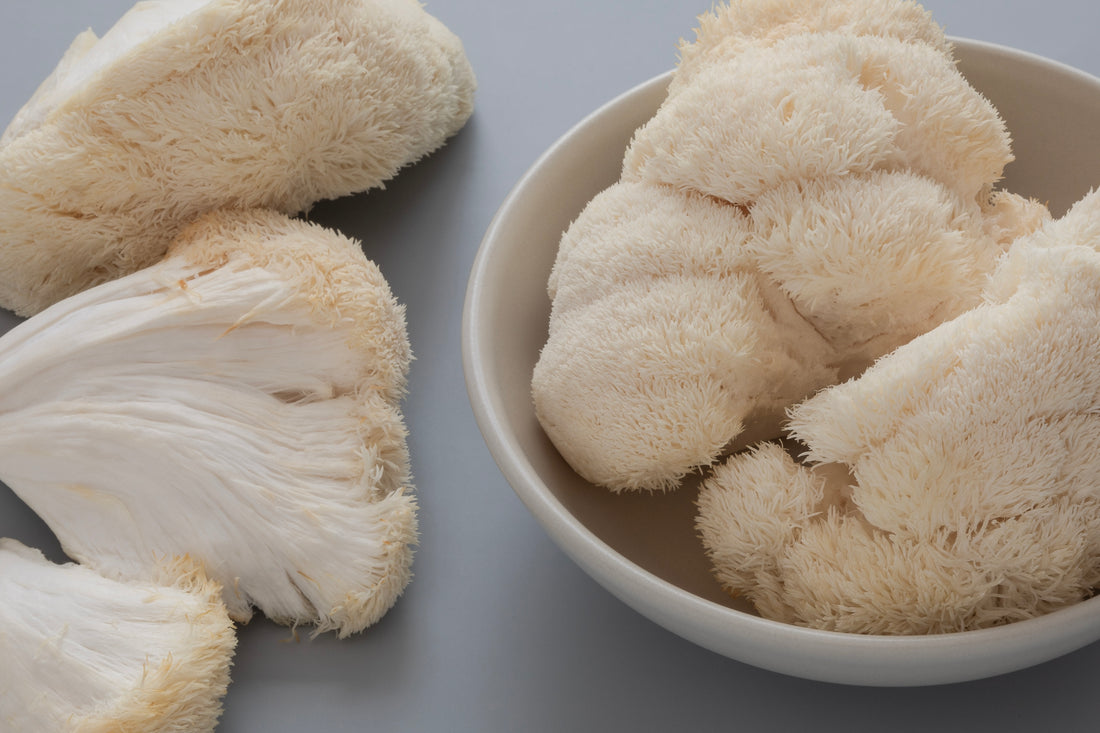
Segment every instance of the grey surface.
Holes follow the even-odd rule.
[[[386,189],[318,206],[312,217],[361,239],[408,309],[409,333],[417,355],[405,408],[421,509],[422,540],[410,589],[382,622],[354,640],[291,638],[290,631],[259,621],[243,629],[221,731],[587,731],[711,729],[879,731],[1094,730],[1094,691],[1100,678],[1100,644],[1023,672],[968,684],[918,689],[852,688],[804,681],[758,670],[700,649],[640,617],[584,575],[547,538],[503,480],[483,444],[466,397],[458,343],[465,283],[481,237],[508,190],[542,151],[583,116],[610,97],[674,65],[676,41],[691,36],[696,17],[710,2],[665,2],[436,0],[427,7],[463,39],[480,82],[476,113],[466,128],[442,151],[401,174]],[[1022,47],[1100,76],[1100,6],[1090,1],[925,2],[951,34]],[[73,36],[88,26],[102,33],[130,4],[129,0],[6,0],[0,6],[0,125],[5,124],[52,68]],[[6,489],[0,488],[0,536],[13,536],[62,558],[51,535]],[[15,320],[0,313],[0,328]]]

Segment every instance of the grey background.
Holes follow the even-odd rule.
[[[476,112],[467,126],[446,148],[404,172],[383,190],[317,206],[313,218],[361,239],[408,309],[409,334],[416,352],[405,408],[421,511],[422,538],[411,588],[381,623],[352,640],[292,638],[289,631],[260,620],[243,629],[220,731],[605,731],[634,730],[1013,731],[1097,729],[1095,691],[1100,685],[1100,644],[1023,672],[960,685],[911,689],[855,688],[805,681],[755,669],[696,647],[639,616],[592,581],[554,546],[511,491],[487,452],[468,404],[460,360],[460,316],[467,278],[482,235],[505,195],[536,157],[580,118],[611,97],[673,66],[677,39],[692,37],[697,15],[709,8],[709,0],[558,0],[435,0],[426,7],[462,38],[480,81]],[[951,34],[1019,47],[1100,75],[1100,6],[1092,0],[1015,0],[993,4],[976,0],[930,0],[925,4]],[[10,119],[54,65],[74,35],[89,26],[101,34],[132,4],[127,0],[6,0],[0,6],[0,127]],[[5,488],[0,486],[0,536],[13,536],[62,559],[50,532]],[[0,312],[0,330],[17,320]]]

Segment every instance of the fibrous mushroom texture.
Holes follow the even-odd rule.
[[[624,175],[707,193],[737,204],[751,205],[760,194],[782,183],[904,167],[936,179],[970,202],[989,188],[1012,158],[1009,137],[997,112],[959,73],[951,56],[926,44],[879,37],[855,37],[833,32],[792,36],[771,46],[748,46],[741,54],[701,68],[690,85],[668,99],[649,122],[637,131],[624,160]]]
[[[837,32],[852,36],[872,36],[920,42],[949,53],[950,45],[943,31],[928,11],[915,2],[892,0],[731,0],[700,16],[695,42],[681,42],[677,72],[670,86],[671,95],[691,85],[695,73],[706,66],[737,56],[749,46],[765,47],[793,36],[816,33]]]
[[[234,619],[247,620],[253,604],[274,620],[351,634],[380,618],[408,583],[416,524],[403,420],[399,408],[411,356],[401,307],[357,243],[334,232],[266,210],[212,212],[184,230],[161,263],[68,298],[24,322],[1,337],[0,477],[49,524],[70,556],[111,577],[147,579],[158,557],[188,554],[224,587],[225,601]]]
[[[1016,242],[997,268],[980,305],[895,350],[855,380],[825,390],[791,410],[792,435],[807,446],[803,465],[776,444],[766,444],[727,460],[705,484],[700,494],[698,525],[720,581],[732,592],[751,598],[762,615],[797,624],[842,631],[894,634],[940,632],[986,627],[1035,616],[1091,596],[1100,577],[1100,197],[1092,193],[1059,220]]]
[[[0,681],[0,726],[11,733],[107,733],[111,731],[155,731],[167,733],[201,733],[214,731],[229,681],[229,669],[236,641],[232,624],[220,600],[220,588],[185,558],[159,566],[157,582],[127,583],[108,579],[77,564],[58,565],[12,539],[0,540]]]
[[[859,373],[888,351],[977,304],[992,265],[1012,240],[1050,219],[1043,205],[992,188],[1012,157],[1009,136],[996,109],[961,76],[940,28],[914,3],[874,0],[832,4],[751,0],[732,4],[703,19],[695,44],[686,46],[669,95],[651,119],[636,131],[625,153],[620,181],[592,200],[563,236],[548,291],[553,301],[548,338],[533,374],[532,391],[537,416],[561,455],[584,478],[613,490],[674,488],[687,475],[752,440],[777,436],[785,409],[822,387]]]
[[[0,149],[0,304],[25,316],[77,291],[157,262],[177,232],[199,214],[220,207],[267,207],[294,214],[308,209],[314,202],[380,186],[402,167],[442,145],[471,115],[475,81],[460,40],[412,0],[162,0],[139,3],[99,40],[89,30],[77,38],[56,69],[6,129]]]
[[[683,196],[666,186],[619,182],[592,200],[563,238],[549,286],[554,299],[548,340],[533,373],[535,414],[579,474],[615,490],[670,488],[692,467],[713,457],[752,419],[776,430],[786,404],[836,375],[828,365],[833,351],[754,267],[744,246],[752,230],[748,217],[737,208],[702,195]]]

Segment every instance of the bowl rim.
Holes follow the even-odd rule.
[[[477,252],[468,280],[461,325],[462,362],[469,401],[489,451],[507,482],[555,543],[579,566],[627,605],[672,632],[715,652],[764,669],[813,680],[875,686],[913,686],[960,682],[998,675],[1047,661],[1100,639],[1100,595],[1038,617],[993,628],[916,636],[869,635],[812,629],[767,619],[704,599],[656,575],[627,559],[584,525],[551,492],[504,423],[502,399],[491,388],[495,374],[489,373],[490,340],[483,321],[488,302],[499,293],[501,280],[493,272],[505,224],[521,201],[538,192],[541,177],[553,161],[611,114],[640,95],[657,93],[673,77],[671,69],[640,83],[608,100],[573,125],[536,159],[514,185],[491,220]],[[1100,78],[1055,60],[1000,44],[949,35],[956,52],[982,54],[997,59],[1027,63],[1100,89]],[[1050,634],[1052,638],[1040,646],[1034,640]],[[886,661],[904,659],[900,668]]]

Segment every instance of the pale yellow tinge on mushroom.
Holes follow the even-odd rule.
[[[309,209],[315,202],[380,186],[405,166],[439,147],[465,123],[472,111],[475,80],[459,39],[412,0],[210,0],[139,3],[98,41],[90,31],[78,37],[53,74],[10,124],[0,144],[0,304],[27,316],[68,295],[156,262],[181,228],[202,213],[221,207],[267,207],[291,214]]]
[[[996,110],[959,74],[942,31],[915,3],[883,0],[834,3],[743,0],[703,17],[696,42],[685,47],[668,96],[652,118],[636,131],[624,155],[621,180],[593,199],[563,236],[548,289],[553,302],[549,333],[531,382],[536,415],[562,456],[583,478],[611,489],[667,490],[747,442],[778,436],[785,409],[823,387],[857,374],[889,350],[978,304],[987,275],[1010,242],[1050,218],[1043,205],[992,189],[1012,156],[1009,136]]]
[[[828,388],[792,409],[790,425],[808,463],[802,464],[771,444],[730,458],[705,484],[700,494],[698,526],[720,581],[732,592],[750,598],[768,618],[837,631],[892,634],[946,632],[985,627],[1037,616],[1089,597],[1100,582],[1100,209],[1100,195],[1093,192],[1063,217],[1016,241],[996,269],[979,305],[896,349],[855,380]]]
[[[220,600],[220,587],[205,577],[200,567],[185,558],[158,565],[155,581],[137,583],[113,581],[77,564],[52,564],[39,552],[7,538],[0,542],[0,728],[10,733],[104,733],[122,731],[156,731],[166,733],[210,733],[215,730],[229,681],[229,669],[236,643],[233,626]]]
[[[404,422],[400,410],[411,356],[403,312],[376,266],[365,258],[359,243],[324,228],[264,210],[212,212],[185,229],[160,263],[68,298],[24,322],[0,338],[0,378],[7,387],[0,399],[0,477],[52,528],[69,556],[112,577],[149,579],[156,558],[186,554],[203,564],[210,577],[220,583],[232,618],[247,621],[255,606],[275,621],[352,634],[375,622],[391,607],[408,582],[417,526]]]

